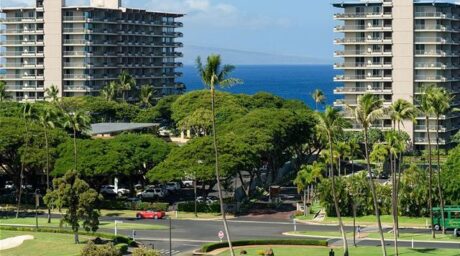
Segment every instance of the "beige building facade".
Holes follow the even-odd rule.
[[[136,80],[138,88],[142,85],[152,85],[157,99],[165,95],[178,94],[184,91],[185,85],[176,81],[182,74],[175,70],[183,65],[178,59],[183,56],[179,49],[184,45],[176,40],[184,35],[176,30],[184,25],[178,21],[184,15],[125,8],[121,6],[121,0],[92,0],[88,6],[67,6],[64,0],[36,0],[36,6],[27,8],[0,8],[0,58],[0,69],[5,70],[5,74],[0,75],[0,79],[6,82],[8,91],[16,101],[32,101],[45,99],[45,89],[53,85],[58,88],[61,96],[67,97],[85,95],[97,95],[98,91],[110,82],[116,80],[119,74],[124,70],[128,71]]]
[[[366,93],[374,94],[382,99],[386,107],[398,99],[404,99],[417,104],[417,98],[421,96],[422,88],[428,85],[436,85],[446,88],[455,96],[460,95],[460,5],[451,0],[343,0],[332,4],[340,11],[333,16],[339,24],[335,27],[334,31],[341,34],[341,38],[334,40],[338,48],[334,55],[341,60],[333,66],[337,69],[342,70],[342,74],[335,77],[335,81],[342,84],[333,91],[342,98],[333,104],[337,107],[353,106],[357,104],[357,97]],[[416,123],[408,121],[404,123],[403,129],[411,136],[415,148],[423,149],[428,143],[428,137],[426,131],[428,125],[431,135],[431,142],[436,142],[436,130],[439,129],[441,145],[449,146],[451,136],[456,134],[460,127],[460,114],[453,113],[443,117],[438,129],[433,118],[427,125],[423,117],[418,117]],[[387,116],[373,124],[373,128],[388,130],[392,129],[392,120]],[[454,106],[460,106],[460,97],[454,97]],[[358,124],[353,124],[353,130],[362,130]],[[349,113],[345,111],[345,116],[351,118]]]

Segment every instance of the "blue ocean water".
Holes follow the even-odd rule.
[[[245,65],[241,66],[237,66],[232,76],[243,80],[245,84],[232,87],[225,90],[234,93],[254,94],[258,92],[268,92],[287,99],[295,99],[303,101],[313,108],[314,104],[311,95],[315,89],[321,89],[326,96],[327,104],[331,104],[338,97],[332,93],[337,84],[333,82],[333,77],[341,71],[334,70],[331,65],[268,65]],[[185,66],[182,68],[183,76],[180,80],[185,83],[187,87],[187,91],[199,90],[204,88],[194,66]]]

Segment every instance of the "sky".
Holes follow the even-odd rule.
[[[287,63],[306,62],[333,63],[333,40],[334,36],[332,31],[334,24],[332,17],[334,10],[329,0],[123,0],[123,6],[158,11],[180,12],[187,15],[182,19],[184,26],[180,31],[184,33],[184,38],[180,39],[185,45],[184,52],[187,53],[184,62],[187,63],[192,60],[190,55],[214,51],[232,54],[236,61],[241,61],[245,54],[249,54],[256,64],[265,64],[260,62],[275,62],[282,59]],[[0,0],[0,6],[30,5],[35,1],[29,0]],[[89,0],[68,0],[68,5],[84,3]],[[263,55],[270,56],[269,58],[259,58]]]

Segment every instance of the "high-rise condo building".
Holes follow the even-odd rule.
[[[135,78],[138,86],[145,85],[152,85],[157,99],[163,95],[178,94],[184,90],[184,85],[175,81],[181,74],[175,70],[183,64],[177,61],[183,54],[177,50],[184,45],[175,40],[183,35],[175,30],[184,25],[176,20],[184,15],[178,14],[123,8],[120,0],[92,0],[88,6],[67,6],[64,0],[36,0],[36,7],[14,8],[0,8],[1,29],[0,34],[0,69],[5,70],[0,76],[0,80],[6,82],[7,90],[16,101],[43,99],[45,90],[53,85],[58,88],[61,96],[94,95],[109,82],[117,79],[118,75],[125,70]]]
[[[439,0],[346,0],[334,2],[334,6],[343,10],[333,16],[341,23],[333,29],[344,36],[334,42],[341,48],[333,54],[343,60],[335,64],[335,68],[343,70],[343,74],[335,77],[335,82],[339,82],[343,85],[335,89],[335,94],[343,95],[343,99],[338,100],[334,103],[336,107],[356,106],[358,96],[367,93],[374,94],[381,98],[386,106],[399,99],[404,99],[416,104],[425,86],[434,85],[444,87],[455,96],[453,103],[456,106],[460,105],[460,21],[460,6],[457,1]],[[439,127],[437,127],[434,117],[427,124],[421,115],[415,123],[408,121],[404,122],[403,129],[411,136],[415,149],[422,149],[428,144],[427,125],[430,131],[431,142],[436,143],[436,132],[438,128],[440,133],[439,140],[444,147],[449,146],[451,136],[457,133],[460,127],[460,114],[451,113],[443,116]],[[373,124],[374,128],[388,130],[392,128],[392,122],[389,117],[385,117]],[[353,130],[361,130],[360,125],[354,124]],[[344,110],[345,116],[350,117],[350,113]]]

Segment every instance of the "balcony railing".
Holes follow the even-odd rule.
[[[335,56],[354,55],[376,55],[374,56],[381,55],[392,55],[392,51],[372,51],[354,50],[346,50],[344,51],[335,51]]]
[[[428,43],[445,44],[459,44],[460,42],[458,41],[446,38],[438,37],[416,37],[415,40],[416,43]]]
[[[449,51],[435,50],[416,50],[415,53],[416,55],[420,55],[437,56],[457,56],[458,54],[459,53]]]
[[[344,62],[346,63],[336,63],[334,64],[334,68],[367,68],[365,67],[374,68],[390,68],[392,67],[392,63],[348,63]]]
[[[338,19],[347,19],[352,18],[350,19],[363,18],[375,18],[379,17],[386,18],[390,18],[392,17],[392,13],[390,12],[385,13],[379,12],[369,12],[365,13],[339,13],[334,15],[335,18]]]
[[[342,38],[336,39],[335,38],[334,43],[339,44],[344,44],[363,43],[391,43],[393,39],[389,38],[350,38],[346,37],[348,38]]]
[[[435,125],[429,125],[428,128],[431,131],[435,131],[437,130],[441,132],[444,132],[448,129],[445,126],[441,125],[439,127]],[[422,131],[426,131],[427,127],[426,125],[415,125],[414,128],[416,130]]]
[[[4,18],[0,18],[0,22],[5,23],[17,22],[21,22],[34,23],[43,22],[43,18],[37,17],[8,17]]]
[[[339,87],[334,90],[334,93],[338,94],[347,93],[391,93],[392,91],[392,89],[382,88],[376,88],[354,87]]]
[[[357,75],[338,75],[334,77],[334,81],[338,81],[357,80],[379,80],[390,81],[392,80],[392,76],[375,76]]]
[[[415,66],[417,68],[443,68],[443,69],[447,68],[447,65],[443,63],[435,62],[437,63],[417,63],[416,61]]]
[[[459,19],[460,17],[450,14],[448,14],[440,12],[416,12],[414,16],[416,17],[414,18],[432,18],[449,19]]]
[[[392,27],[390,26],[374,26],[356,25],[339,25],[334,28],[335,31],[339,31],[354,30],[392,30]]]

